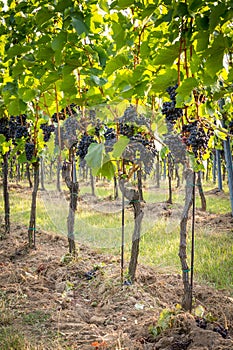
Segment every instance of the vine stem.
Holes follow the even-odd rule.
[[[192,219],[192,230],[191,249],[191,254],[190,271],[191,269],[190,276],[190,284],[191,296],[193,293],[193,282],[194,268],[194,264],[195,246],[195,192],[196,178],[196,174],[194,171],[193,176],[193,196]],[[190,303],[190,313],[192,310],[192,303]]]
[[[122,199],[122,224],[121,241],[121,283],[123,286],[124,280],[124,254],[125,236],[125,208],[124,191],[124,180],[122,186],[123,186]]]
[[[56,110],[56,114],[58,126],[58,136],[59,152],[59,158],[61,154],[61,136],[60,127],[59,112],[58,96],[56,84],[54,85],[55,95]]]

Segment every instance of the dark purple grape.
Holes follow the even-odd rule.
[[[27,142],[25,145],[25,149],[26,159],[29,161],[33,158],[35,147],[34,143]]]

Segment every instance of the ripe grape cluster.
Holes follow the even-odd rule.
[[[22,115],[17,117],[11,116],[10,119],[4,117],[0,119],[0,134],[4,135],[7,141],[11,139],[19,139],[23,137],[27,138],[29,136],[27,123],[26,120],[26,115]]]
[[[33,157],[35,149],[35,147],[34,143],[28,142],[25,145],[25,150],[26,158],[29,162]]]
[[[165,115],[166,121],[169,130],[172,127],[181,116],[182,118],[183,112],[181,108],[176,108],[176,90],[178,86],[177,83],[175,86],[171,86],[166,89],[170,97],[170,102],[164,102],[162,108],[162,114]]]
[[[116,136],[116,132],[114,128],[110,128],[106,126],[105,129],[104,133],[105,141],[105,146],[106,152],[111,152],[113,148],[113,146],[115,143],[117,139]]]
[[[63,150],[65,145],[64,142],[65,137],[64,136],[64,128],[62,127],[60,127],[60,141],[61,145],[60,145],[62,150]],[[59,146],[59,137],[58,128],[59,127],[55,128],[55,146]]]
[[[133,137],[133,136],[135,132],[135,126],[132,124],[124,123],[120,122],[119,125],[119,132],[120,134],[128,137],[129,138]]]
[[[9,132],[8,119],[6,118],[0,118],[0,134],[4,135],[7,141],[8,139],[9,141]]]
[[[12,116],[10,117],[9,126],[10,133],[13,139],[14,138],[19,139],[23,137],[27,138],[29,136],[28,129],[27,120],[27,116],[24,114],[19,116],[14,117]]]
[[[138,114],[135,106],[131,105],[130,106],[126,108],[122,117],[120,118],[119,119],[119,123],[125,124],[123,123],[128,123],[132,124],[133,123],[139,126],[146,126],[149,130],[150,126],[150,120],[141,114]]]
[[[146,174],[150,174],[153,168],[154,160],[155,156],[157,155],[157,151],[155,146],[154,139],[150,135],[138,132],[137,134],[133,135],[130,139],[130,141],[123,153],[123,158],[127,161],[135,164],[142,165],[144,166],[144,170]]]
[[[211,130],[208,129],[206,132],[200,123],[200,122],[196,120],[196,121],[183,125],[181,133],[182,133],[182,140],[183,142],[186,146],[188,150],[189,151],[193,153],[195,157],[196,158],[201,160],[206,151],[208,147],[208,142],[211,135]]]
[[[98,138],[100,136],[100,132],[102,127],[102,124],[100,120],[98,119],[97,119],[94,125],[95,125],[95,129],[94,133]]]
[[[84,133],[81,138],[80,142],[78,144],[76,155],[80,157],[80,158],[82,161],[85,157],[88,151],[88,149],[91,143],[96,143],[96,142],[93,137],[94,136],[89,135],[86,133]]]
[[[71,116],[65,120],[63,125],[64,127],[64,137],[67,142],[68,146],[68,148],[72,147],[76,142],[77,144],[77,136],[76,132],[78,128],[79,125],[77,119],[74,117]]]
[[[66,117],[64,113],[60,112],[58,113],[54,113],[51,117],[52,122],[54,123],[58,123],[58,119],[59,121],[61,120],[65,120]]]
[[[51,118],[52,120],[52,122],[56,123],[61,120],[65,120],[67,115],[70,117],[76,115],[77,113],[76,109],[78,108],[76,104],[73,103],[61,109],[62,110],[57,113],[54,113]]]
[[[168,133],[164,135],[164,142],[169,148],[171,152],[175,163],[179,163],[183,164],[185,162],[186,156],[186,147],[184,143],[183,144],[182,139],[180,135],[172,133]]]
[[[39,127],[41,128],[43,132],[43,136],[44,142],[48,142],[52,133],[55,131],[55,128],[53,124],[49,125],[46,123],[44,124],[43,124]]]
[[[130,105],[124,112],[123,116],[119,120],[119,125],[118,130],[119,134],[128,137],[130,141],[123,153],[123,157],[126,162],[130,162],[141,166],[143,165],[145,173],[148,174],[152,171],[154,163],[154,159],[157,152],[155,145],[154,139],[150,132],[150,123],[148,119],[142,115],[137,113],[135,106]],[[147,132],[143,131],[142,133],[142,126],[145,126],[148,131]]]

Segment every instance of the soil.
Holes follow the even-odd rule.
[[[9,326],[16,332],[20,332],[32,343],[41,345],[43,349],[59,349],[54,345],[57,340],[62,345],[61,349],[87,349],[183,350],[233,350],[233,299],[228,291],[218,291],[208,286],[195,284],[195,313],[191,314],[180,309],[183,292],[181,275],[177,274],[158,273],[155,268],[139,264],[135,284],[121,284],[120,258],[108,255],[78,243],[78,255],[74,260],[67,255],[68,245],[64,237],[43,231],[37,232],[37,249],[29,249],[27,245],[27,228],[16,224],[7,238],[1,241],[0,250],[0,331]],[[208,214],[208,219],[221,226],[229,222],[229,216]],[[207,219],[207,213],[198,212],[197,221]],[[164,204],[156,207],[168,213],[170,208]]]

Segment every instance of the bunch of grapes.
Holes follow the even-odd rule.
[[[0,118],[0,134],[4,135],[7,141],[9,140],[9,136],[10,136],[9,130],[8,119],[4,117],[2,118]]]
[[[206,132],[201,124],[196,120],[196,121],[183,125],[181,133],[182,133],[182,140],[183,142],[186,146],[188,150],[194,154],[195,158],[202,159],[203,155],[205,154],[206,150],[208,147],[208,142],[210,137],[212,133],[212,132],[209,128]]]
[[[26,138],[29,136],[27,127],[25,126],[18,125],[20,126],[16,126],[15,137],[16,139],[19,138],[25,137]]]
[[[19,116],[16,116],[15,120],[16,122],[16,124],[26,126],[27,122],[26,124],[27,116],[24,114],[23,114]]]
[[[102,124],[100,120],[98,119],[97,118],[95,125],[95,129],[94,133],[98,138],[100,135],[100,131],[102,127]]]
[[[43,132],[43,136],[44,142],[48,142],[52,133],[55,131],[55,128],[53,124],[51,125],[49,125],[46,123],[43,124],[39,127],[41,128]]]
[[[77,141],[77,139],[76,130],[77,130],[79,125],[78,122],[75,117],[70,117],[66,119],[63,125],[64,127],[65,134],[64,136],[67,142],[68,142],[68,146],[69,148],[73,146]]]
[[[179,163],[183,164],[185,162],[186,156],[186,147],[184,143],[183,144],[182,139],[180,135],[172,133],[168,133],[164,135],[164,142],[169,148],[172,154],[175,163]]]
[[[130,141],[125,150],[123,153],[123,157],[126,161],[131,162],[135,164],[139,164],[139,165],[143,164],[144,168],[146,174],[150,174],[153,168],[154,160],[155,156],[157,155],[157,151],[155,145],[153,137],[147,134],[142,134],[140,132],[130,138]]]
[[[180,117],[182,117],[183,113],[182,109],[180,108],[176,108],[176,90],[178,86],[177,83],[175,86],[171,86],[166,89],[170,97],[171,102],[164,102],[162,108],[162,114],[165,115],[166,121],[167,124],[169,129],[173,126]]]
[[[66,116],[63,112],[58,112],[60,113],[54,113],[51,118],[52,122],[54,123],[58,123],[58,119],[59,121],[61,120],[65,120]]]
[[[64,115],[64,116],[68,115],[69,116],[73,116],[77,114],[76,107],[77,109],[77,105],[73,103],[71,103],[71,104],[62,109],[60,113]]]
[[[113,148],[113,146],[115,143],[117,139],[116,136],[116,132],[114,128],[111,128],[105,127],[104,138],[105,136],[105,148],[107,152],[111,152]]]
[[[63,151],[64,147],[64,128],[62,127],[60,127],[60,136],[61,148]],[[55,146],[59,146],[59,137],[58,128],[55,128]]]
[[[79,141],[77,150],[76,155],[80,157],[80,158],[82,161],[85,157],[88,151],[88,149],[91,143],[96,143],[96,140],[94,140],[93,136],[89,135],[86,133],[84,133],[81,138],[80,143]]]
[[[35,149],[35,147],[34,143],[28,142],[25,145],[25,150],[26,158],[28,161],[32,161],[31,160],[33,157]]]
[[[125,123],[133,123],[139,126],[145,125],[149,130],[150,126],[149,119],[142,115],[137,113],[136,107],[132,105],[130,105],[130,106],[126,108],[122,117],[120,119],[119,117],[119,122],[124,124]]]
[[[15,133],[14,137],[17,139],[19,139],[23,137],[27,138],[29,135],[28,131],[27,120],[26,122],[27,117],[25,114],[18,116],[15,117],[17,118],[11,117],[11,122],[12,126],[11,128],[13,134],[13,128],[14,130],[13,124],[15,121]]]
[[[15,138],[16,128],[16,121],[14,116],[11,116],[9,122],[9,136],[12,140],[13,139]]]
[[[0,119],[0,134],[4,135],[7,141],[10,139],[14,139],[14,138],[18,139],[23,137],[27,138],[29,136],[28,131],[28,129],[26,121],[26,115],[21,115],[16,117],[12,116],[11,115],[10,119],[4,117]]]
[[[132,124],[128,124],[120,122],[119,125],[119,132],[120,134],[128,137],[129,138],[130,138],[134,135],[135,131],[135,126]]]

